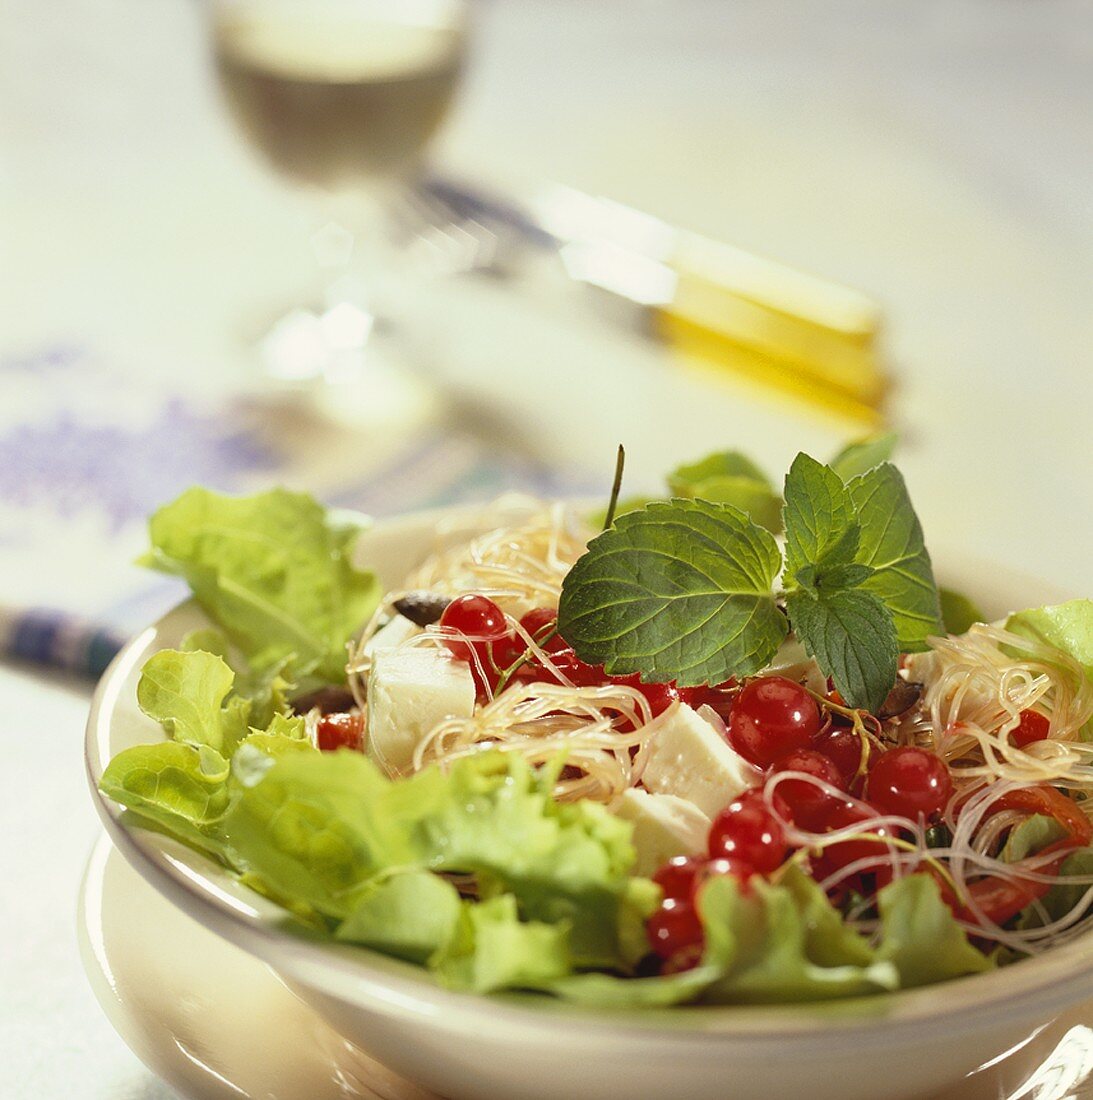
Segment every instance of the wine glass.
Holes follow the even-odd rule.
[[[424,150],[448,111],[464,63],[467,23],[466,4],[460,0],[209,0],[210,32],[220,85],[237,126],[268,163],[286,179],[319,192],[327,217],[312,241],[325,284],[315,300],[280,316],[259,344],[264,368],[269,377],[295,383],[346,384],[366,393],[371,419],[422,399],[421,387],[404,368],[408,355],[389,306],[400,255],[391,207],[412,183]]]

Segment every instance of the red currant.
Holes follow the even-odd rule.
[[[495,669],[499,674],[517,662],[526,653],[526,645],[522,639],[514,633],[508,633],[489,643],[489,653],[493,667],[487,666],[487,672]]]
[[[736,682],[734,678],[713,686],[708,685],[679,689],[681,700],[696,710],[703,705],[710,706],[727,724],[735,694]]]
[[[664,900],[690,904],[694,904],[699,889],[709,878],[720,876],[731,876],[744,883],[755,873],[755,869],[740,858],[727,857],[711,859],[692,856],[680,856],[674,858],[657,870],[651,879],[661,887]]]
[[[799,827],[811,831],[817,831],[823,828],[826,818],[836,804],[836,798],[810,782],[800,779],[788,779],[778,783],[776,791],[786,802],[791,820]],[[797,749],[778,759],[772,767],[772,774],[791,771],[805,773],[841,790],[845,790],[845,780],[833,761],[819,752],[811,749]]]
[[[547,607],[540,607],[527,612],[520,620],[521,625],[528,634],[543,648],[549,652],[557,652],[567,647],[567,643],[555,631],[557,624],[557,610]],[[547,638],[548,633],[552,635]]]
[[[731,803],[714,818],[708,835],[708,848],[711,858],[717,859],[727,857],[743,861],[762,874],[773,871],[784,861],[787,849],[783,826],[764,800],[761,791],[753,790],[745,793]]]
[[[1019,724],[1010,734],[1010,739],[1017,748],[1024,748],[1028,745],[1048,738],[1050,727],[1050,722],[1048,718],[1036,711],[1026,709],[1021,712]]]
[[[832,761],[847,786],[856,778],[862,762],[863,744],[861,737],[850,728],[837,726],[832,727],[816,735],[812,740],[811,747]]]
[[[496,679],[491,650],[492,643],[503,638],[509,633],[504,613],[493,600],[479,594],[467,594],[456,598],[448,605],[440,619],[439,626],[474,639],[469,641],[456,637],[445,638],[445,644],[455,658],[469,662],[480,698],[485,692],[488,681],[491,685]]]
[[[654,718],[664,712],[671,704],[680,700],[680,692],[673,682],[657,683],[645,683],[640,680],[640,676],[636,673],[625,676],[610,677],[611,682],[622,684],[636,689],[647,699]]]
[[[915,747],[901,747],[881,754],[870,768],[867,784],[868,799],[880,813],[904,816],[916,821],[920,815],[927,820],[935,819],[945,807],[954,789],[947,764],[934,753]]]
[[[647,938],[653,952],[665,961],[689,949],[693,949],[702,943],[703,937],[702,925],[696,910],[692,904],[669,899],[651,916],[647,924]]]
[[[824,848],[821,855],[814,865],[813,875],[819,880],[859,860],[873,857],[879,866],[887,854],[890,831],[882,826],[868,826],[873,817],[868,811],[848,802],[837,803],[826,819],[826,831],[833,831],[853,825],[861,825],[859,832],[873,835],[876,839],[864,837],[845,840]]]
[[[688,902],[693,901],[699,876],[706,864],[707,860],[696,857],[680,856],[672,859],[657,870],[652,879],[661,889],[665,900]]]
[[[816,704],[803,687],[783,677],[763,677],[746,684],[735,701],[728,720],[729,742],[741,756],[761,768],[769,767],[777,758],[793,750],[808,747],[811,738],[820,729],[820,716]]]
[[[364,716],[360,711],[328,713],[319,718],[316,729],[318,748],[323,751],[333,751],[341,746],[360,750],[364,728]]]

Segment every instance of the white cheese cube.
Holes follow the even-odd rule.
[[[468,663],[455,661],[446,653],[435,648],[413,647],[408,649],[382,649],[375,652],[367,686],[367,752],[390,770],[409,771],[415,749],[425,736],[445,719],[471,717],[477,695]]]
[[[811,690],[820,694],[827,692],[827,680],[815,660],[808,656],[802,644],[795,639],[790,639],[782,644],[770,665],[762,671],[762,675],[777,675],[803,684]]]
[[[364,654],[371,658],[379,651],[385,649],[394,649],[418,634],[422,633],[421,628],[402,615],[395,615],[366,642],[363,648]]]
[[[651,723],[650,751],[641,781],[649,792],[675,795],[692,803],[711,818],[743,791],[759,782],[762,775],[731,748],[716,728],[685,703],[669,709]]]
[[[706,850],[710,819],[692,803],[669,794],[652,794],[632,787],[623,793],[614,813],[633,824],[632,840],[637,854],[635,869],[637,874],[649,877],[671,858],[683,855],[696,855]]]

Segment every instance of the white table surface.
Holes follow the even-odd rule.
[[[1089,348],[1093,346],[1093,20],[1085,2],[807,2],[498,0],[480,6],[475,65],[436,156],[447,167],[509,187],[544,178],[576,185],[869,290],[884,302],[902,385],[897,414],[907,440],[902,460],[927,529],[1007,566],[1048,575],[1077,595],[1093,590]],[[6,0],[0,61],[0,351],[12,354],[71,338],[143,363],[142,369],[209,375],[242,368],[226,334],[298,285],[307,263],[309,208],[254,166],[222,121],[203,66],[197,5],[177,0],[88,0],[63,4]],[[0,1095],[156,1099],[167,1095],[112,1034],[82,979],[73,933],[76,884],[97,827],[83,783],[80,747],[87,685],[0,668],[7,784],[0,805],[6,887],[0,894]],[[559,382],[543,381],[553,357],[580,364],[580,336],[551,337],[548,320],[516,310],[498,331],[479,332],[465,319],[455,368],[472,399],[503,391],[544,454],[602,463],[618,437],[643,441],[632,465],[639,480],[707,447],[743,442],[775,467],[798,448],[833,446],[840,429],[786,410],[783,432],[770,432],[771,408],[744,416],[731,390],[683,376],[635,384],[627,369],[633,341],[620,335],[577,410]]]

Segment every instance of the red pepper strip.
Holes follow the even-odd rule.
[[[364,727],[364,715],[359,711],[326,714],[320,717],[317,726],[317,737],[318,747],[323,751],[333,751],[342,747],[361,749]]]
[[[1028,880],[991,877],[978,880],[969,886],[969,893],[986,919],[1000,926],[1051,890],[1053,883]],[[1072,840],[1061,840],[1043,849],[1040,855],[1054,851],[1062,851],[1059,858],[1037,868],[1037,873],[1058,877],[1063,860],[1076,846]],[[981,917],[968,906],[953,908],[954,916],[971,924],[981,924]]]
[[[1073,845],[1085,847],[1093,840],[1093,823],[1071,799],[1054,787],[1047,785],[1040,785],[1013,790],[999,797],[991,806],[991,813],[1009,809],[1052,817],[1066,830]]]

